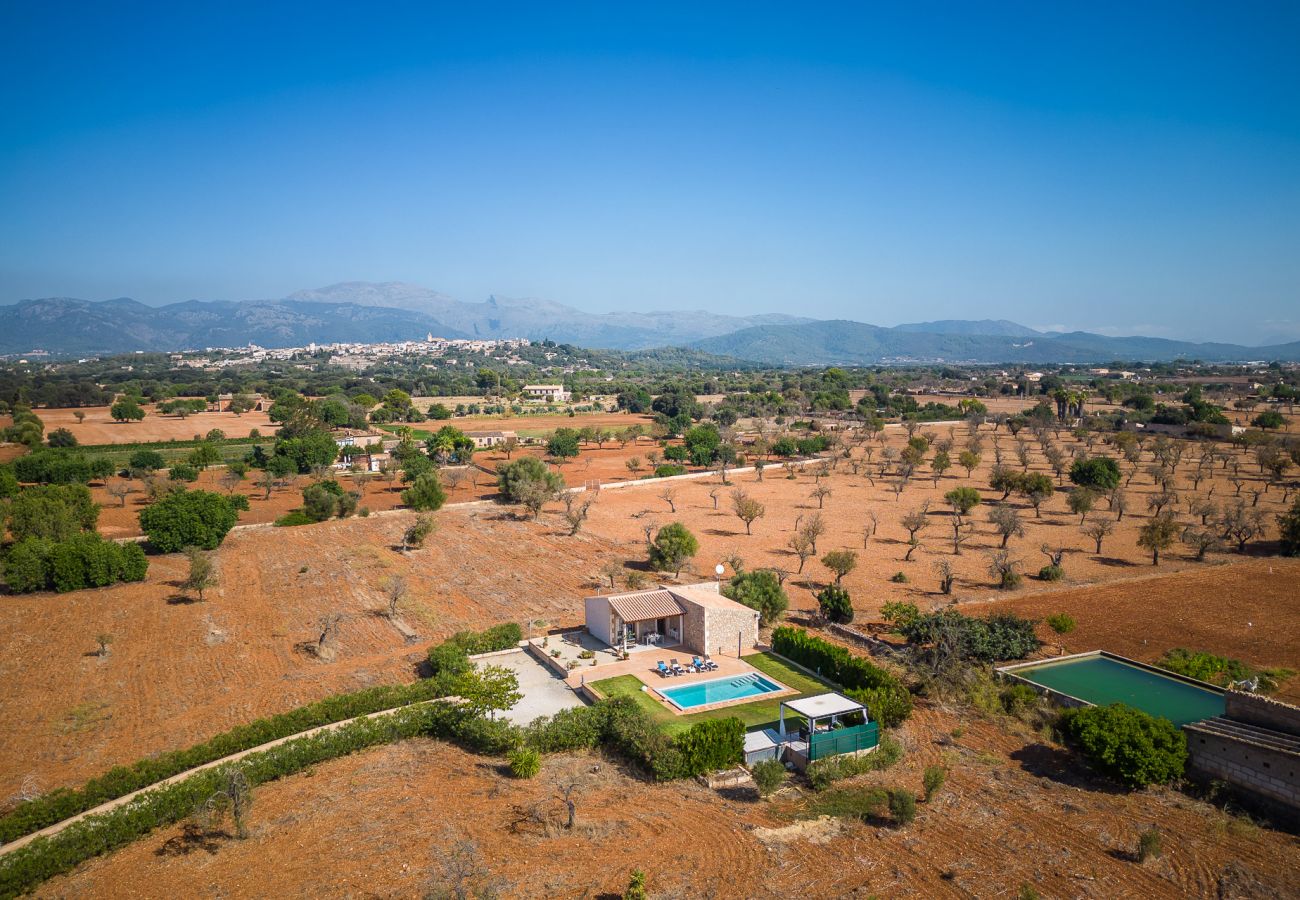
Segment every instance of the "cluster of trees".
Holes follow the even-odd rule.
[[[133,543],[120,544],[105,540],[95,531],[100,509],[93,501],[88,488],[82,484],[32,485],[19,489],[15,483],[7,483],[2,489],[10,498],[6,505],[4,523],[13,541],[4,559],[4,578],[11,590],[25,592],[50,589],[62,592],[112,584],[118,581],[141,581],[147,570],[147,562],[140,547]]]

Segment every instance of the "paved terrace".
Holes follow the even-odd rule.
[[[692,653],[678,648],[666,648],[658,653],[649,652],[635,653],[627,661],[599,662],[596,666],[584,665],[570,673],[567,683],[576,689],[584,682],[591,682],[624,675],[632,675],[650,688],[650,692],[668,710],[676,715],[688,715],[736,705],[741,705],[767,699],[795,696],[799,692],[789,688],[781,691],[693,707],[684,711],[659,696],[658,690],[726,677],[749,674],[758,674],[770,681],[778,682],[734,655],[713,655],[712,660],[719,666],[716,670],[665,677],[660,675],[656,668],[657,661],[662,660],[666,663],[675,658],[684,666],[691,661]]]

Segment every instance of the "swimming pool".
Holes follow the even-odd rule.
[[[1056,692],[1096,705],[1123,703],[1140,709],[1152,715],[1166,718],[1179,726],[1224,714],[1224,693],[1210,686],[1106,653],[1099,652],[1038,664],[1008,666],[999,670]]]
[[[675,706],[683,710],[709,704],[767,694],[784,690],[783,686],[755,673],[724,677],[661,690],[661,695]]]

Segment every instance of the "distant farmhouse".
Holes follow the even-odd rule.
[[[571,393],[560,384],[537,384],[535,385],[525,385],[522,389],[522,394],[525,400],[538,402],[561,403],[568,402],[571,398]]]

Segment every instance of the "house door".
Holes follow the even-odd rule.
[[[656,630],[658,634],[662,635],[666,633],[666,619],[660,618],[656,620]]]

